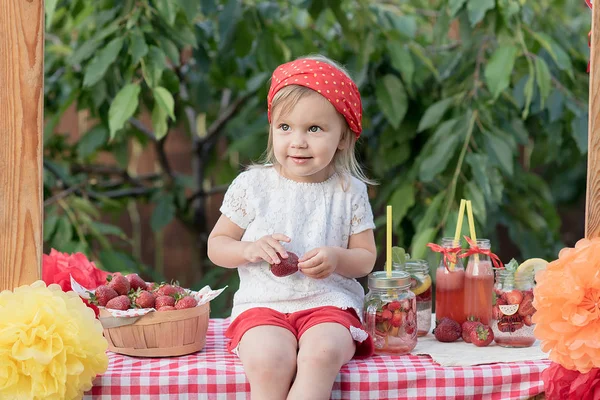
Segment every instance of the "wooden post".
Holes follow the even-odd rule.
[[[42,148],[43,144],[43,96],[44,0],[0,0],[0,290],[11,289],[24,284],[29,284],[41,277],[43,210]]]
[[[592,7],[592,31],[590,57],[589,100],[588,154],[587,187],[586,199],[586,212],[585,235],[588,238],[596,237],[600,235],[600,57],[600,3]]]

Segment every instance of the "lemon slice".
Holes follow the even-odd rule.
[[[423,293],[431,287],[432,281],[429,275],[426,275],[422,282],[417,286],[416,287],[411,289],[415,295],[419,295]]]
[[[526,277],[532,274],[535,276],[536,273],[541,270],[544,270],[548,264],[548,261],[540,258],[532,258],[525,261],[519,265],[515,272],[515,279],[518,280]]]

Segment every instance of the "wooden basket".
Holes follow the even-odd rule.
[[[108,342],[108,349],[113,352],[132,356],[145,357],[160,357],[179,356],[193,353],[202,350],[205,344],[209,320],[210,303],[206,303],[196,307],[187,309],[162,312],[152,312],[142,316],[127,318],[116,318],[104,309],[100,310],[99,319],[104,329],[104,335]]]

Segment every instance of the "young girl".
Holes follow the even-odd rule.
[[[365,291],[355,279],[371,273],[376,257],[373,217],[367,194],[366,180],[354,156],[355,143],[361,132],[362,105],[357,87],[344,70],[325,57],[301,58],[282,65],[273,72],[268,98],[268,111],[270,126],[266,163],[243,172],[234,180],[227,192],[221,208],[222,215],[210,235],[208,243],[208,257],[217,265],[228,268],[239,268],[240,286],[234,297],[231,324],[225,335],[230,338],[229,349],[240,357],[250,384],[252,399],[329,399],[334,381],[341,367],[352,358],[370,356],[373,351],[372,339],[361,328],[360,318]],[[278,264],[289,257],[289,252],[297,253],[299,272],[280,278],[270,272],[270,264]]]

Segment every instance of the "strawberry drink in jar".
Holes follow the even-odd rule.
[[[378,271],[370,274],[368,280],[369,291],[365,297],[364,320],[365,330],[372,336],[376,354],[406,354],[413,350],[417,343],[416,295],[410,291],[411,282],[409,273],[401,271],[394,271],[388,276],[386,271]]]
[[[403,264],[397,263],[392,264],[394,269],[407,272],[410,276],[411,282],[410,290],[415,294],[416,298],[417,320],[417,332],[418,336],[423,336],[428,334],[431,328],[432,308],[432,280],[429,273],[429,265],[426,260],[414,259],[405,261]]]
[[[495,274],[495,280],[492,319],[492,325],[495,341],[499,345],[505,347],[530,347],[535,341],[532,317],[536,310],[533,306],[533,300],[534,276],[533,271],[526,271],[520,272],[510,267],[510,262],[505,269],[496,269]],[[516,263],[513,259],[512,263]]]

